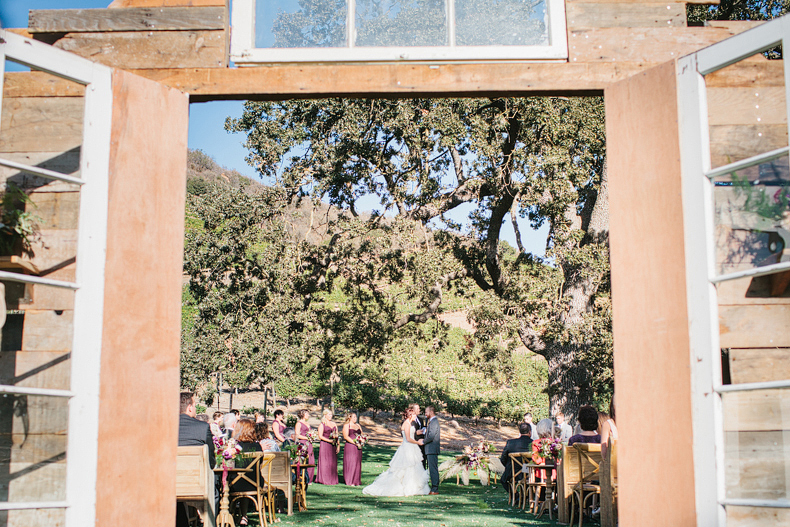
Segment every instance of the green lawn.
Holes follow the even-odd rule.
[[[438,496],[422,496],[391,498],[380,498],[363,495],[362,488],[372,482],[376,476],[385,470],[395,448],[370,446],[364,450],[362,470],[362,487],[349,487],[342,484],[335,486],[311,484],[308,490],[308,511],[295,513],[289,517],[285,514],[277,515],[280,520],[278,527],[301,525],[361,527],[386,526],[392,527],[403,526],[444,527],[479,526],[493,527],[516,526],[542,526],[557,525],[557,521],[549,522],[547,514],[537,521],[531,514],[509,507],[506,493],[501,485],[484,487],[473,477],[469,486],[456,485],[454,479],[443,482],[440,487]],[[448,452],[439,458],[440,463],[456,453]]]

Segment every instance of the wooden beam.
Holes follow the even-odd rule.
[[[569,30],[569,62],[644,62],[656,64],[679,58],[739,33],[736,29],[696,27],[635,28],[609,27],[604,28]]]
[[[760,125],[787,124],[787,119],[784,87],[764,87],[728,88],[707,88],[708,110],[709,126],[726,125]]]
[[[168,68],[219,68],[227,65],[226,44],[227,31],[167,31],[145,32],[70,33],[56,42],[54,46],[103,64],[121,69]]]
[[[761,60],[759,61],[743,61],[732,65],[705,76],[705,80],[707,88],[770,87],[785,87],[783,61],[779,60]]]
[[[78,32],[145,31],[180,30],[225,30],[225,7],[166,7],[162,8],[98,9],[77,9],[33,10],[29,12],[28,30],[32,33],[49,32],[71,33]]]
[[[790,378],[790,348],[731,348],[729,353],[731,381],[737,384],[745,383],[777,381]]]
[[[84,95],[84,86],[78,83],[57,77],[48,73],[33,71],[29,72],[6,72],[4,77],[3,92],[3,98],[34,97],[80,97]]]
[[[75,97],[52,97],[48,98],[26,98],[4,99],[3,104],[0,144],[0,152],[7,152],[66,151],[81,145],[83,123],[84,99]]]
[[[787,323],[790,318],[790,304],[782,305],[758,305],[720,306],[719,313],[720,335],[720,344],[722,348],[758,348],[781,347],[790,348],[790,327]]]
[[[218,6],[226,6],[228,0],[115,0],[107,7],[112,8],[154,7],[195,7]]]
[[[787,126],[774,124],[761,126],[753,125],[715,125],[709,127],[710,140],[711,162],[713,167],[717,167],[755,155],[783,147],[788,146],[788,133]]]
[[[636,74],[654,65],[651,64],[621,63],[578,64],[548,63],[442,64],[438,65],[400,63],[396,64],[276,64],[259,67],[136,70],[135,73],[188,93],[193,101],[247,99],[317,98],[336,96],[416,97],[425,95],[446,96],[479,96],[487,94],[539,95],[548,93],[559,94],[599,95],[605,87],[614,82]]]
[[[620,27],[686,27],[686,3],[635,3],[567,2],[566,7],[566,14],[568,27],[573,30],[587,28]]]

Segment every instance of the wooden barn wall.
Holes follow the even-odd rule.
[[[2,122],[0,126],[0,157],[78,176],[83,122],[84,88],[46,73],[6,73],[3,88]],[[70,389],[70,356],[72,341],[73,291],[38,285],[25,286],[6,282],[5,297],[9,312],[2,334],[0,353],[0,383],[29,387]],[[65,462],[69,400],[51,397],[13,396],[1,398],[0,406],[0,494],[5,501],[65,500]],[[32,244],[33,255],[16,255],[37,269],[40,276],[52,279],[74,281],[80,191],[77,186],[22,174],[14,170],[0,167],[0,182],[5,190],[12,184],[28,193],[31,201],[24,208],[34,214],[42,236]],[[38,511],[13,511],[0,513],[0,524],[12,526],[62,526],[65,518],[61,509]],[[0,257],[0,268],[19,271],[19,264]]]
[[[110,163],[108,234],[106,265],[99,418],[97,499],[96,525],[125,525],[132,514],[136,525],[170,527],[175,519],[175,467],[178,427],[179,364],[182,272],[188,117],[188,98],[185,94],[123,71],[114,71],[113,76],[113,110]]]
[[[718,287],[720,341],[725,381],[735,384],[787,380],[790,376],[790,271],[766,276],[721,282]],[[790,459],[787,454],[790,431],[790,390],[776,389],[725,394],[723,398],[726,496],[732,499],[787,499],[790,488]],[[787,119],[784,78],[781,67],[767,68],[769,62],[760,57],[746,60],[754,70],[751,76],[740,75],[730,66],[706,77],[706,84],[711,143],[711,163],[715,167],[788,145]],[[769,251],[769,235],[765,232],[748,232],[737,211],[742,209],[745,197],[734,187],[714,186],[716,259],[717,272],[726,273],[777,262],[777,256]],[[790,524],[790,512],[786,509],[765,509],[745,507],[728,507],[728,526],[738,526]],[[790,229],[790,218],[786,215],[777,225]],[[772,61],[773,65],[781,66],[781,61]],[[772,179],[770,173],[765,173],[765,179]]]
[[[589,0],[566,0],[569,59],[565,62],[439,64],[389,63],[367,64],[270,64],[265,67],[228,68],[228,9],[224,0],[117,0],[108,9],[86,10],[78,14],[66,10],[31,11],[28,31],[37,38],[110,66],[129,70],[192,94],[193,100],[371,95],[419,96],[429,94],[449,95],[551,93],[599,94],[612,83],[729,37],[755,25],[751,22],[712,22],[709,27],[687,27],[685,14],[687,2],[633,2]]]
[[[610,249],[612,286],[614,347],[614,369],[617,395],[619,524],[625,526],[655,525],[658,517],[662,526],[687,527],[696,525],[689,348],[679,142],[675,74],[675,63],[671,62],[611,86],[605,92],[610,204]],[[660,423],[660,433],[645,433],[645,419],[652,423]],[[671,456],[656,455],[665,451],[671,442]]]

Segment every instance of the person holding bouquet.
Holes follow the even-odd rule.
[[[351,486],[357,486],[361,485],[361,478],[362,446],[367,442],[367,438],[362,432],[361,426],[357,423],[357,416],[353,411],[346,416],[342,431],[345,442],[343,461],[343,474],[345,484]]]
[[[309,411],[302,409],[296,413],[299,420],[296,425],[295,430],[296,439],[306,446],[308,453],[308,464],[315,464],[314,450],[311,436],[313,435],[312,429],[307,422],[310,416]],[[312,482],[314,478],[315,468],[308,468],[306,471],[308,475],[308,481]]]
[[[331,409],[323,409],[323,416],[318,428],[318,434],[320,442],[319,453],[318,472],[316,482],[327,485],[334,485],[338,484],[337,462],[337,455],[339,448],[338,426],[332,421],[333,415]]]

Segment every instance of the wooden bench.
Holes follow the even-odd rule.
[[[215,527],[215,485],[214,474],[210,467],[209,460],[209,451],[207,446],[179,446],[178,450],[176,470],[176,490],[177,502],[196,508],[205,527]]]

